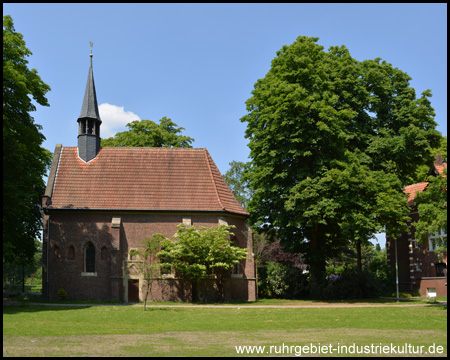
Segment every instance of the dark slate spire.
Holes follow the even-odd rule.
[[[90,57],[90,65],[87,83],[80,116],[77,120],[79,124],[78,145],[78,155],[83,161],[88,162],[96,157],[100,150],[100,126],[102,122],[99,114],[95,88],[92,65],[92,51]],[[91,44],[91,51],[92,49],[92,42]]]
[[[87,118],[96,119],[101,121],[99,114],[96,93],[94,81],[92,63],[92,58],[93,56],[91,52],[90,57],[90,65],[87,82],[85,92],[84,98],[81,111],[79,118]]]

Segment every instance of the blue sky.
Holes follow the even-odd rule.
[[[38,70],[40,76],[52,89],[47,96],[51,107],[39,107],[33,115],[36,123],[42,125],[46,139],[43,146],[53,152],[57,142],[67,146],[77,146],[77,119],[80,113],[89,66],[90,41],[94,42],[93,53],[94,75],[102,124],[101,135],[106,138],[126,129],[124,124],[137,119],[160,120],[164,115],[186,129],[184,134],[195,138],[194,147],[207,148],[222,174],[228,171],[230,161],[248,161],[249,150],[244,135],[246,124],[239,121],[246,113],[245,101],[250,97],[255,81],[265,76],[277,51],[284,45],[292,44],[299,35],[320,37],[318,43],[326,49],[334,45],[345,45],[357,60],[381,58],[409,74],[418,96],[426,89],[432,89],[431,101],[436,113],[437,129],[447,136],[447,4],[18,4],[3,4],[3,14],[12,16],[16,31],[22,34],[33,55],[28,58],[30,67]]]

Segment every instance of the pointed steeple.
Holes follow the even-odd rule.
[[[78,119],[79,126],[78,143],[78,155],[83,161],[88,162],[96,157],[100,150],[100,126],[102,122],[100,118],[95,88],[92,65],[92,43],[91,43],[90,65],[86,87],[85,93],[82,106],[81,113]]]
[[[101,122],[99,113],[94,80],[92,64],[92,58],[93,56],[91,52],[90,57],[90,65],[87,82],[81,112],[79,118],[87,118],[96,119]]]

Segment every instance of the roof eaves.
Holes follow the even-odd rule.
[[[178,209],[131,209],[109,208],[89,208],[85,207],[81,208],[77,207],[54,207],[50,206],[46,209],[50,210],[65,211],[96,211],[119,212],[141,212],[164,213],[219,213],[223,214],[224,213],[231,214],[248,217],[248,215],[238,212],[216,209],[218,210],[209,210],[187,209],[180,210]]]
[[[53,193],[57,175],[59,164],[61,158],[62,150],[62,144],[56,144],[54,153],[48,178],[48,180],[44,196],[51,198]]]
[[[205,159],[206,160],[208,167],[210,176],[213,184],[218,202],[220,206],[224,211],[225,209],[225,208],[222,203],[219,195],[216,182],[215,182],[211,167],[211,166],[208,155],[210,155],[209,154],[206,148],[204,149]]]

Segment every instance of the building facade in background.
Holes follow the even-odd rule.
[[[399,282],[399,291],[404,292],[412,292],[418,290],[421,296],[435,297],[436,296],[447,296],[447,255],[445,252],[440,254],[435,253],[436,248],[433,239],[437,234],[429,237],[427,244],[423,245],[418,242],[415,237],[415,229],[412,223],[417,222],[420,215],[417,210],[414,200],[417,192],[426,191],[428,181],[416,184],[406,186],[404,191],[408,196],[408,203],[411,209],[410,216],[408,223],[408,232],[401,235],[397,240],[387,237],[386,239],[387,259],[390,267],[395,271],[396,255],[397,251],[398,272]],[[430,170],[429,175],[442,176],[443,170],[447,168],[447,163],[442,162],[442,156],[436,155],[434,165]],[[443,237],[448,235],[442,231],[439,235]]]

